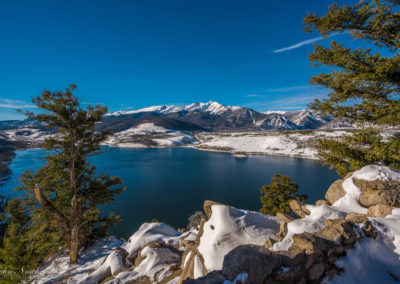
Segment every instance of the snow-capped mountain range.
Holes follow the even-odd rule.
[[[292,111],[280,111],[258,112],[252,109],[238,106],[226,106],[216,102],[211,101],[206,103],[197,102],[189,105],[177,106],[172,105],[154,106],[131,111],[120,111],[109,113],[105,117],[104,122],[99,125],[100,128],[110,130],[111,132],[124,130],[144,122],[153,122],[154,124],[178,130],[207,131],[256,131],[279,130],[293,130],[316,129],[325,126],[329,128],[329,123],[333,120],[329,117],[324,117],[318,114],[308,110]]]
[[[106,116],[112,116],[125,115],[139,113],[150,112],[154,112],[160,114],[166,114],[179,112],[184,111],[189,111],[187,112],[196,111],[207,112],[216,115],[223,113],[227,111],[231,111],[239,109],[243,107],[235,106],[225,106],[216,102],[210,101],[206,103],[199,102],[188,105],[179,106],[171,105],[167,105],[153,106],[136,110],[128,111],[119,111],[107,114]]]
[[[319,129],[350,128],[352,126],[348,123],[339,123],[332,121],[332,117],[324,117],[319,114],[306,109],[295,111],[270,111],[262,113],[249,108],[237,106],[226,106],[216,102],[212,101],[205,103],[198,102],[188,105],[177,106],[171,105],[153,106],[136,110],[128,111],[119,111],[106,114],[103,121],[98,124],[99,130],[107,130],[115,133],[127,130],[138,126],[144,123],[149,123],[172,130],[185,131],[208,131],[212,132],[219,131],[233,132],[254,131],[306,130]],[[0,121],[0,131],[7,131],[14,130],[22,131],[26,129],[36,129],[41,132],[45,131],[45,127],[39,123],[28,120],[14,120],[12,121]]]

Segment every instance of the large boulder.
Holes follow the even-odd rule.
[[[242,245],[235,248],[225,256],[223,264],[222,273],[228,280],[233,281],[238,274],[245,273],[247,274],[247,278],[246,283],[252,284],[253,283],[264,283],[265,279],[275,270],[281,266],[280,257],[275,253],[263,247],[252,245]]]
[[[344,190],[342,185],[344,181],[344,179],[338,179],[340,180],[336,180],[328,189],[325,195],[325,198],[332,204],[339,199],[345,195],[346,193]]]
[[[370,207],[379,204],[384,205],[395,206],[400,207],[400,182],[395,180],[386,181],[382,180],[368,181],[360,179],[354,178],[353,177],[353,181],[356,186],[360,188],[362,192],[360,198],[360,204],[366,207]]]

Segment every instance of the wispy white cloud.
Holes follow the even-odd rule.
[[[300,86],[293,86],[278,88],[269,89],[265,90],[265,92],[272,93],[285,93],[301,91],[308,90],[310,89],[310,86],[308,85],[302,85]]]
[[[32,104],[25,102],[26,101],[8,99],[2,98],[0,98],[0,108],[17,109],[21,109],[36,108],[36,106]]]
[[[246,94],[248,95],[244,95],[244,97],[259,97],[262,95],[258,94]]]
[[[295,49],[299,48],[303,46],[308,45],[313,43],[324,39],[323,35],[319,37],[317,37],[302,41],[290,46],[278,49],[273,51],[273,53],[279,53]],[[328,36],[329,37],[340,35],[342,33],[336,32]]]
[[[275,96],[272,94],[263,96],[264,99],[259,99],[256,101],[250,102],[244,105],[245,106],[253,108],[260,111],[277,110],[294,110],[303,109],[316,98],[320,99],[325,97],[329,92],[329,90],[309,87],[309,89],[303,92],[299,91],[295,93],[291,93],[290,95],[283,95]]]

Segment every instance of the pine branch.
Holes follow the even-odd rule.
[[[65,232],[66,233],[70,232],[70,228],[68,224],[68,220],[65,217],[43,194],[41,189],[36,185],[34,189],[35,196],[38,201],[44,208],[48,209],[54,218],[61,226]]]

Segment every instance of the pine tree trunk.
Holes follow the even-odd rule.
[[[69,248],[69,253],[70,263],[77,263],[78,261],[78,255],[79,237],[79,231],[77,227],[76,226],[72,228],[71,233]]]
[[[79,234],[78,225],[78,209],[77,196],[75,162],[76,161],[75,154],[75,137],[72,132],[71,145],[71,163],[70,176],[71,198],[71,224],[72,222],[71,237],[69,247],[69,251],[70,263],[77,263],[78,259]]]

